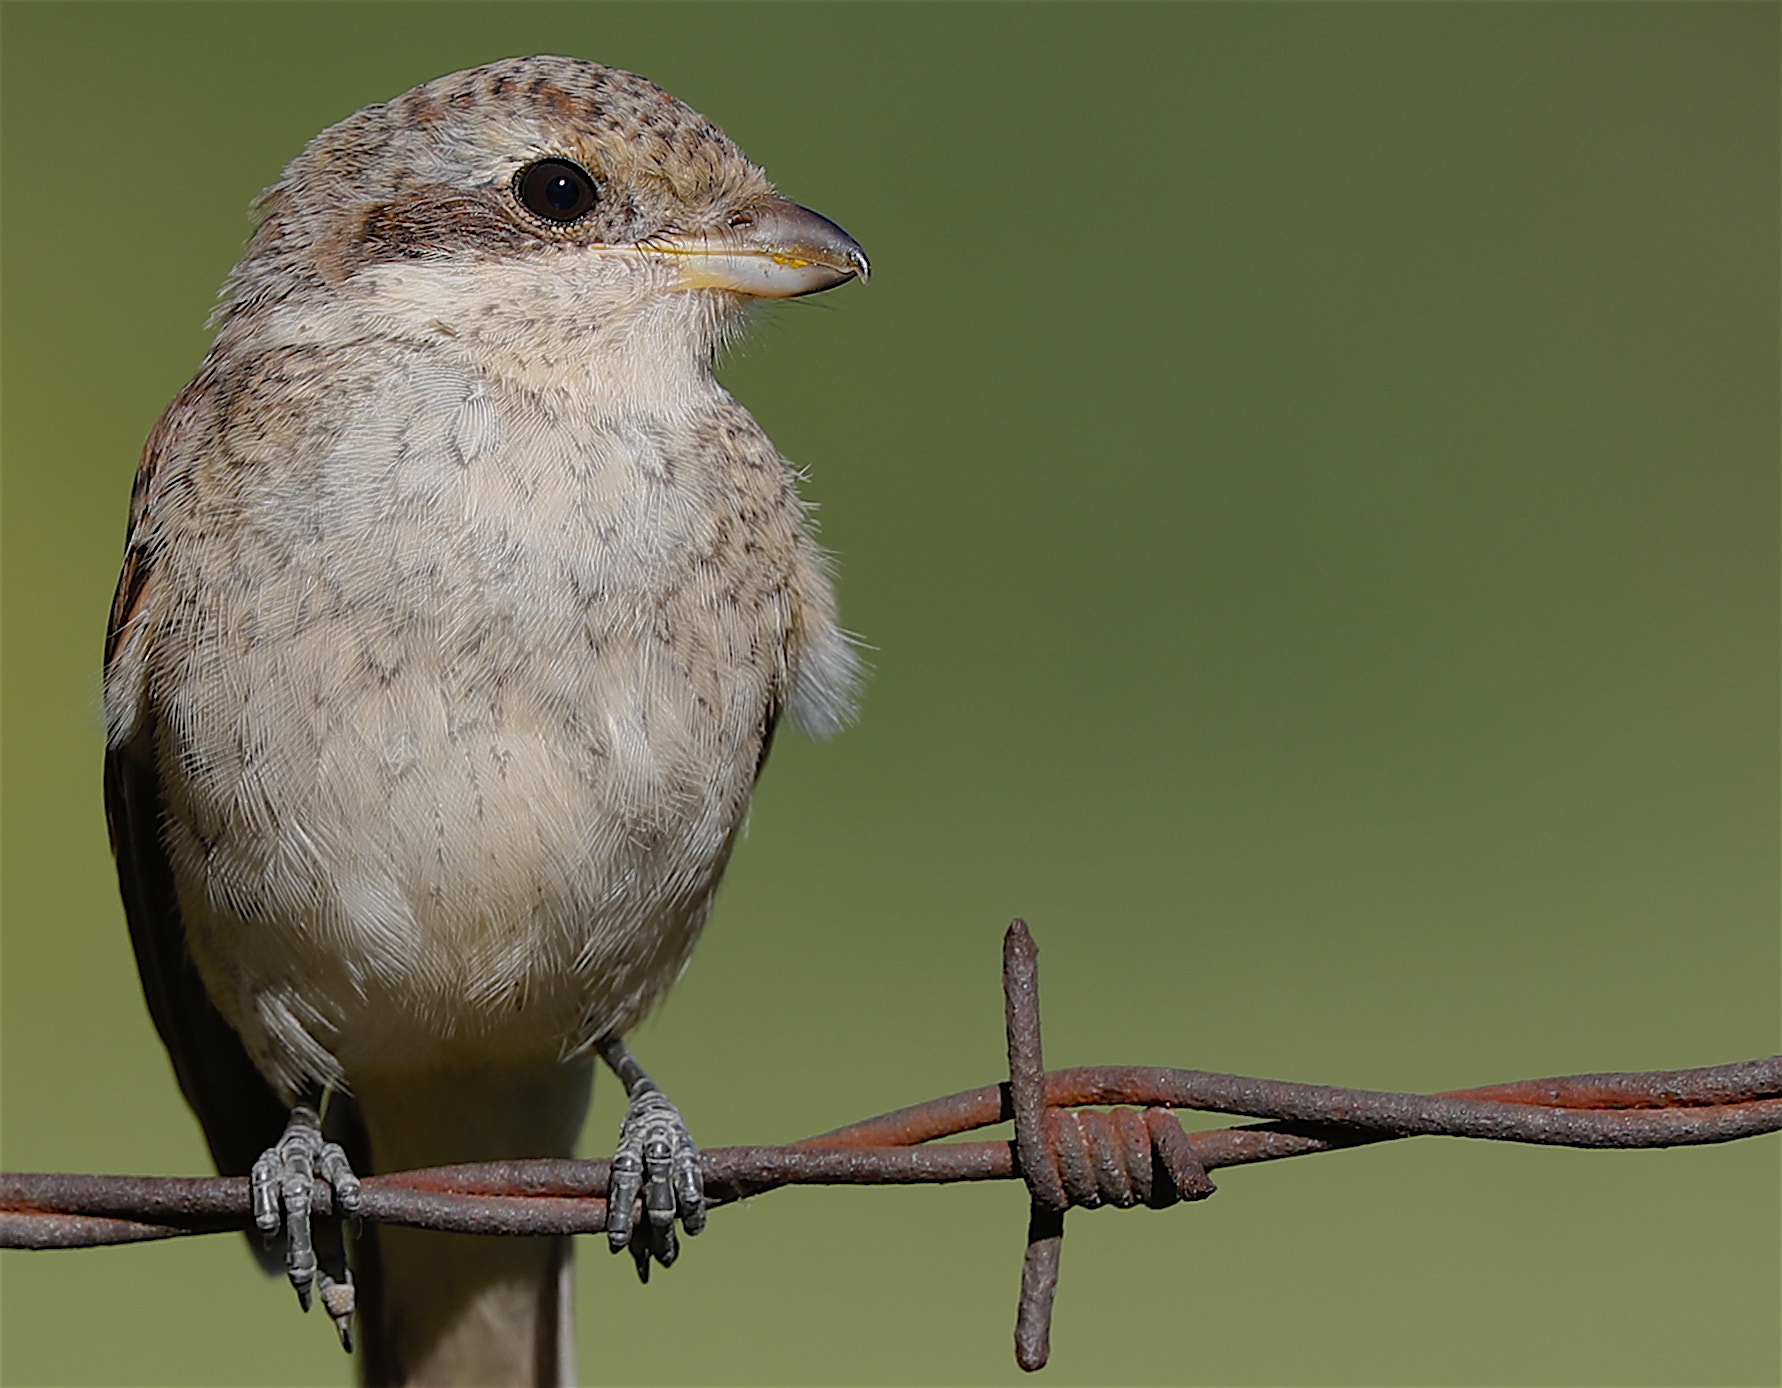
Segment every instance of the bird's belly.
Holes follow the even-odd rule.
[[[169,829],[191,949],[212,992],[263,1067],[292,1085],[474,1059],[558,1058],[599,1032],[630,1027],[677,977],[694,943],[752,786],[768,701],[766,676],[741,664],[676,660],[650,635],[608,631],[595,648],[486,660],[407,654],[400,660],[342,660],[347,635],[322,623],[261,647],[226,714],[185,721],[184,775],[170,779]],[[277,740],[248,733],[282,728]]]

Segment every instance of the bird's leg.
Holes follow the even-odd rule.
[[[651,1258],[669,1267],[679,1254],[674,1225],[677,1215],[687,1235],[697,1235],[705,1225],[703,1180],[698,1150],[677,1109],[641,1067],[622,1041],[614,1036],[595,1043],[599,1053],[625,1086],[630,1102],[621,1128],[618,1148],[612,1161],[608,1195],[607,1232],[613,1253],[630,1246],[641,1280],[647,1281]],[[645,1218],[640,1225],[635,1219],[639,1193]]]
[[[269,1246],[282,1227],[285,1232],[287,1273],[305,1312],[310,1308],[313,1292],[319,1292],[323,1306],[334,1322],[345,1347],[351,1348],[350,1324],[356,1296],[337,1223],[324,1229],[321,1244],[327,1266],[318,1257],[312,1222],[313,1190],[318,1178],[332,1189],[336,1220],[355,1212],[359,1203],[360,1184],[339,1144],[325,1139],[316,1109],[305,1104],[295,1105],[283,1136],[255,1162],[249,1178],[254,1222]]]

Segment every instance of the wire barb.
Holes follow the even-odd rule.
[[[1030,1214],[1015,1332],[1015,1357],[1021,1369],[1032,1372],[1048,1361],[1051,1309],[1055,1298],[1064,1227],[1063,1214],[1069,1203],[1054,1140],[1059,1134],[1048,1131],[1038,995],[1038,949],[1023,920],[1016,919],[1004,936],[1004,986],[1011,1101],[1019,1171],[1030,1192]]]
[[[1052,1107],[1043,1062],[1038,994],[1038,948],[1023,920],[1013,920],[1004,937],[1004,984],[1011,1099],[1019,1173],[1029,1188],[1031,1205],[1015,1333],[1016,1361],[1030,1373],[1044,1366],[1049,1356],[1050,1315],[1056,1293],[1066,1210],[1073,1207],[1164,1208],[1179,1201],[1204,1199],[1215,1189],[1187,1134],[1167,1107],[1075,1111]]]

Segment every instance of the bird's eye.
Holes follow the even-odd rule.
[[[529,212],[552,223],[567,224],[580,220],[592,210],[598,199],[598,190],[591,176],[577,164],[561,159],[544,159],[527,166],[516,175],[514,187],[516,197]]]

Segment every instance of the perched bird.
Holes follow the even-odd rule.
[[[252,1173],[255,1208],[306,1303],[315,1289],[347,1338],[356,1315],[365,1382],[500,1384],[566,1382],[573,1372],[567,1238],[499,1239],[383,1227],[356,1240],[357,1287],[341,1259],[339,1226],[308,1217],[313,1180],[351,1209],[358,1172],[571,1153],[588,1101],[593,1056],[608,1060],[632,1096],[616,1158],[609,1239],[665,1263],[704,1219],[695,1147],[621,1039],[663,995],[690,957],[781,714],[821,734],[845,719],[856,666],[792,468],[713,375],[714,356],[754,298],[796,297],[868,275],[865,253],[839,226],[783,198],[719,128],[642,77],[571,58],[529,56],[441,77],[319,134],[259,201],[260,222],[226,288],[213,348],[145,445],[106,651],[107,809],[133,943],[152,1016],[222,1173]]]

